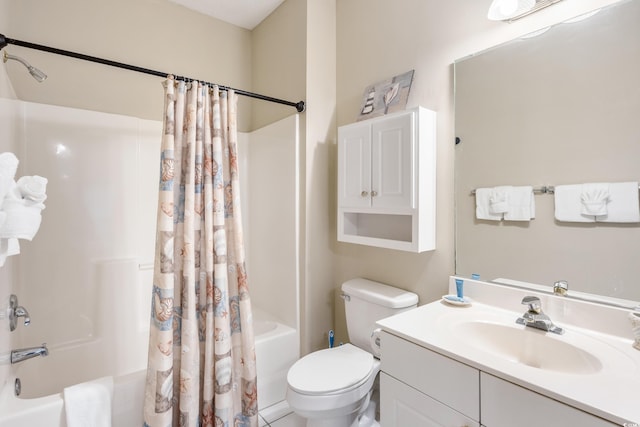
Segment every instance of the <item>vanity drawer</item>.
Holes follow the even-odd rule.
[[[481,376],[481,389],[482,397],[481,404],[482,424],[491,427],[512,427],[516,425],[520,427],[564,427],[569,426],[592,427],[612,427],[617,425],[582,411],[483,372]]]
[[[479,371],[466,365],[383,331],[380,338],[382,352],[381,367],[383,372],[412,387],[474,420],[479,421],[479,406],[480,396]]]

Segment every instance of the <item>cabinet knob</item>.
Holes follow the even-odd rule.
[[[378,195],[377,191],[372,191],[371,194],[372,197],[376,197]]]
[[[361,193],[361,197],[366,197],[370,194],[368,192],[363,190]]]

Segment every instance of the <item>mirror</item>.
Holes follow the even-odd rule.
[[[640,0],[628,0],[610,6],[579,22],[559,24],[535,37],[519,39],[457,61],[455,65],[455,104],[456,136],[461,138],[455,153],[456,249],[456,274],[467,277],[476,272],[485,280],[505,278],[552,287],[555,280],[569,281],[569,290],[640,301],[640,223],[627,224],[560,222],[554,219],[554,196],[550,194],[535,194],[535,219],[528,221],[492,221],[476,219],[474,189],[504,185],[530,185],[535,187],[596,182],[619,182],[640,181],[640,24]]]

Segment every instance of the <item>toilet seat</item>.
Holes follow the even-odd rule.
[[[324,395],[344,392],[357,387],[367,381],[374,367],[374,359],[372,354],[350,344],[345,344],[338,347],[318,351],[311,353],[297,361],[290,369],[287,376],[288,386],[299,393],[309,395]]]

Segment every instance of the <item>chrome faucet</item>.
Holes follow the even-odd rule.
[[[43,357],[48,356],[49,353],[45,342],[42,346],[26,348],[11,351],[10,360],[11,364],[17,363],[36,357],[41,356]]]
[[[10,331],[14,331],[17,326],[17,322],[19,317],[24,317],[24,325],[27,326],[29,325],[31,321],[29,315],[29,314],[25,308],[21,306],[18,306],[18,300],[16,295],[10,295],[10,308],[9,313],[10,327]]]
[[[541,303],[539,298],[534,296],[525,296],[521,303],[524,305],[528,305],[528,311],[523,314],[523,316],[517,319],[516,323],[546,331],[558,334],[563,334],[564,330],[554,324],[548,316],[542,312]]]
[[[553,291],[555,295],[565,296],[567,294],[569,286],[568,281],[564,280],[554,282]]]

